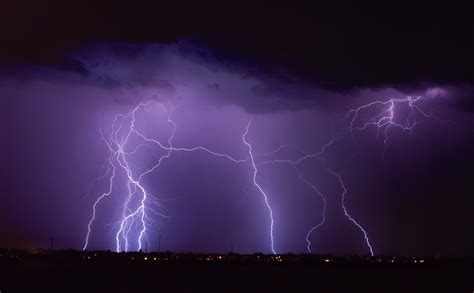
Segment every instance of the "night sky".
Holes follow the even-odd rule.
[[[141,249],[156,250],[161,237],[161,249],[180,252],[229,252],[232,241],[235,252],[271,252],[269,206],[273,217],[273,240],[275,252],[308,252],[307,236],[313,253],[370,254],[362,229],[366,232],[374,254],[433,255],[474,255],[472,179],[474,175],[474,23],[468,6],[431,4],[400,7],[385,3],[285,4],[197,3],[137,2],[98,4],[93,1],[37,1],[30,3],[18,1],[0,8],[0,104],[2,132],[0,148],[0,247],[48,247],[52,236],[56,248],[84,249],[95,200],[106,194],[97,206],[86,249],[123,250],[128,240],[128,250],[139,250],[141,214],[146,224]],[[125,162],[133,180],[161,160],[161,164],[136,185],[128,181]],[[141,185],[149,196],[140,211]],[[288,163],[310,154],[316,155],[297,164]],[[143,143],[144,137],[164,144],[161,148],[154,142]],[[133,127],[137,128],[126,143],[127,133]],[[400,102],[391,110],[389,100]],[[325,223],[307,235],[324,218]],[[341,206],[343,197],[348,216]],[[365,105],[359,112],[351,111]]]

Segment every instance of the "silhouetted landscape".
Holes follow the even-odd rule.
[[[94,291],[135,292],[140,289],[180,291],[191,292],[206,292],[287,291],[300,292],[311,286],[312,290],[326,292],[339,292],[343,290],[349,292],[471,292],[474,273],[474,258],[444,257],[348,256],[338,256],[311,254],[293,254],[271,255],[258,253],[252,254],[216,254],[157,252],[144,253],[140,252],[118,253],[105,251],[37,250],[28,251],[5,249],[0,251],[0,267],[1,275],[0,288],[2,292],[22,292],[29,290],[44,292],[54,290],[60,291],[81,290],[88,292]]]

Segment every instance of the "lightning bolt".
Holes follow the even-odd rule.
[[[241,139],[248,148],[248,152],[250,157],[250,161],[253,169],[253,183],[259,191],[263,198],[266,206],[268,210],[270,221],[270,234],[271,246],[271,250],[275,255],[276,253],[274,246],[274,238],[273,233],[274,225],[273,212],[269,202],[268,197],[262,187],[258,184],[257,179],[258,169],[255,163],[254,156],[252,150],[252,145],[247,141],[247,137],[251,123],[252,123],[252,119],[250,118],[246,128],[246,130]]]
[[[421,116],[424,118],[435,118],[431,113],[427,113],[420,108],[419,103],[423,102],[423,96],[408,96],[401,98],[393,98],[385,101],[377,100],[354,109],[350,109],[346,117],[350,119],[349,131],[355,141],[354,130],[362,131],[371,126],[376,127],[377,131],[377,139],[381,130],[384,134],[384,138],[383,142],[385,147],[384,152],[387,148],[389,138],[388,133],[389,129],[396,128],[410,132],[417,126],[417,116]],[[361,114],[365,110],[369,110],[376,107],[380,107],[382,108],[379,113],[362,122],[360,126],[356,126]],[[409,114],[403,120],[402,117],[397,117],[397,109],[403,106],[407,106],[409,110]]]
[[[132,229],[134,224],[138,222],[139,228],[139,233],[137,241],[138,245],[138,251],[142,249],[143,243],[142,241],[146,234],[147,222],[149,218],[146,211],[150,211],[157,215],[167,217],[155,210],[152,206],[148,206],[148,202],[158,206],[159,201],[148,192],[142,184],[142,178],[153,170],[160,166],[163,160],[170,157],[172,149],[159,144],[161,148],[167,151],[166,155],[162,155],[154,166],[137,175],[133,173],[128,157],[134,154],[143,144],[138,145],[133,151],[127,153],[126,148],[130,141],[132,135],[137,135],[135,124],[135,116],[138,110],[150,106],[151,102],[138,104],[128,115],[115,115],[110,135],[105,137],[100,130],[101,138],[107,146],[111,154],[108,160],[109,169],[111,169],[112,173],[109,178],[109,185],[108,190],[98,197],[93,206],[92,216],[88,224],[88,230],[83,249],[86,250],[88,246],[93,223],[96,219],[97,207],[104,198],[112,194],[117,169],[122,169],[126,176],[128,193],[124,203],[122,217],[116,237],[116,251],[118,252],[122,250],[127,251],[129,246],[128,235]],[[174,123],[172,123],[168,116],[168,120],[173,126],[173,130],[169,142],[170,146],[176,128]],[[138,198],[139,201],[138,206],[134,208],[130,207],[132,200]]]
[[[323,203],[322,216],[321,222],[314,226],[308,231],[306,235],[307,249],[310,254],[311,252],[312,254],[310,237],[312,233],[321,227],[325,223],[326,219],[326,211],[327,203],[326,199],[324,195],[318,188],[318,187],[312,184],[306,179],[304,177],[301,173],[300,175],[300,180],[306,184],[309,187],[314,190],[316,194],[318,194],[321,199]]]
[[[301,157],[296,160],[282,159],[269,160],[263,161],[257,164],[258,166],[263,165],[274,163],[287,163],[294,167],[295,171],[299,174],[299,178],[301,182],[302,182],[314,191],[321,199],[323,203],[322,214],[322,218],[320,222],[314,226],[306,233],[307,251],[312,254],[310,237],[312,233],[321,227],[325,223],[326,219],[326,211],[327,203],[325,195],[319,190],[319,188],[307,180],[297,167],[298,164],[307,159],[313,157],[317,157],[318,154],[314,154],[312,155],[305,155]],[[265,153],[261,153],[254,155],[265,156],[276,155],[281,151],[286,148],[294,148],[294,146],[288,145],[281,145],[273,151]],[[300,153],[304,153],[300,148],[296,148]]]
[[[168,112],[168,123],[172,125],[172,130],[166,145],[155,139],[148,137],[136,128],[135,123],[137,110],[150,106],[154,101],[138,104],[128,115],[119,114],[114,117],[111,133],[108,137],[101,135],[111,154],[108,161],[109,167],[112,171],[112,175],[109,178],[109,186],[108,190],[99,196],[94,203],[92,210],[92,216],[89,221],[88,225],[88,229],[83,249],[86,250],[88,246],[93,224],[96,218],[97,207],[104,198],[112,194],[117,169],[121,169],[126,174],[127,186],[128,192],[124,201],[122,217],[115,238],[117,252],[129,250],[129,234],[136,222],[139,227],[139,232],[137,240],[139,251],[143,246],[143,240],[146,236],[147,229],[150,218],[147,214],[148,210],[159,216],[167,217],[150,207],[149,203],[156,205],[160,201],[148,192],[142,183],[142,179],[159,167],[165,159],[170,158],[173,152],[194,152],[199,151],[207,153],[212,156],[229,160],[234,163],[247,163],[250,159],[254,172],[253,179],[253,183],[264,196],[266,205],[270,212],[271,224],[270,228],[271,236],[271,248],[273,253],[275,253],[273,240],[273,220],[271,208],[268,202],[268,198],[256,180],[258,170],[253,159],[251,146],[246,139],[251,122],[250,119],[242,139],[244,143],[249,149],[249,158],[241,159],[235,158],[229,154],[217,152],[209,148],[203,146],[189,147],[175,147],[172,143],[177,127],[175,121],[170,118],[175,108]],[[147,147],[151,145],[154,145],[167,153],[159,157],[156,164],[138,174],[134,174],[128,157],[134,155],[140,148]],[[141,143],[134,147],[132,151],[126,151],[127,146],[130,142],[132,137],[140,139]],[[139,202],[137,206],[133,208],[131,206],[133,200],[138,198]]]
[[[146,233],[148,216],[146,211],[150,210],[159,215],[163,215],[156,211],[150,206],[148,206],[149,198],[153,197],[145,188],[142,183],[142,178],[147,174],[161,165],[162,161],[166,158],[170,158],[171,150],[168,149],[166,154],[159,157],[158,161],[152,168],[148,169],[141,173],[136,177],[133,172],[129,162],[127,158],[129,154],[125,150],[126,145],[130,140],[132,135],[136,133],[135,130],[136,113],[140,108],[149,106],[151,102],[146,103],[142,103],[135,107],[130,114],[126,116],[118,115],[114,121],[114,125],[119,117],[123,117],[121,125],[113,135],[114,139],[113,142],[117,148],[115,159],[118,164],[126,174],[127,180],[128,193],[123,208],[123,217],[120,223],[120,227],[116,235],[116,251],[120,252],[122,249],[120,238],[123,238],[123,250],[128,252],[129,246],[128,235],[135,223],[139,226],[139,232],[137,241],[138,245],[138,250],[141,250],[143,246],[142,240]],[[118,136],[119,130],[124,127],[123,121],[130,121],[124,138],[119,140]],[[139,194],[134,198],[138,199],[138,206],[134,208],[130,207],[131,202],[137,192]],[[155,203],[156,201],[151,201]]]
[[[89,238],[92,231],[92,225],[95,220],[97,211],[97,207],[100,202],[106,197],[110,195],[111,195],[113,188],[113,184],[115,176],[115,165],[113,165],[110,157],[108,166],[112,169],[112,173],[109,179],[109,185],[108,190],[100,195],[96,200],[93,205],[93,209],[92,216],[88,223],[87,230],[87,234],[85,239],[85,243],[82,250],[86,250],[88,245],[89,245]]]
[[[348,191],[341,174],[328,167],[326,159],[322,157],[326,150],[334,144],[337,140],[350,133],[355,142],[355,131],[363,131],[372,126],[377,127],[377,139],[381,130],[384,134],[384,153],[388,146],[389,135],[388,134],[389,129],[396,128],[410,132],[418,125],[418,116],[425,118],[436,118],[432,113],[428,113],[421,109],[419,104],[423,102],[423,96],[407,96],[402,98],[394,98],[384,101],[378,100],[349,110],[344,118],[349,119],[349,129],[342,132],[339,138],[332,137],[332,139],[324,145],[319,152],[311,154],[306,154],[298,148],[297,149],[302,155],[296,159],[283,159],[265,160],[259,164],[286,163],[295,167],[299,164],[308,159],[315,159],[321,162],[325,171],[336,178],[342,190],[341,195],[341,207],[346,218],[358,228],[362,232],[365,243],[369,250],[371,255],[374,256],[374,251],[366,229],[350,214],[345,202]],[[306,238],[308,251],[311,253],[311,243],[309,239],[311,233],[321,227],[325,222],[325,212],[327,203],[324,196],[317,187],[300,177],[302,181],[320,195],[324,203],[321,222],[309,230]],[[381,108],[376,114],[365,120],[361,119],[361,113],[365,110],[369,110],[377,107]],[[403,115],[397,115],[397,110],[403,106],[406,106],[410,111],[403,120]],[[262,155],[277,154],[286,147],[293,147],[288,145],[281,145],[276,150]],[[363,120],[362,125],[358,126],[359,120]]]
[[[249,131],[252,123],[252,117],[248,122],[241,138],[243,143],[248,148],[248,157],[240,159],[225,153],[217,152],[204,146],[186,147],[177,147],[172,144],[177,128],[176,122],[171,118],[176,106],[169,110],[163,105],[163,109],[167,116],[167,121],[171,126],[171,132],[166,145],[156,139],[148,137],[136,128],[136,114],[141,108],[145,109],[158,101],[151,101],[137,105],[128,115],[115,115],[109,136],[104,135],[102,130],[99,132],[110,153],[107,163],[108,187],[96,200],[92,207],[92,215],[88,223],[87,232],[83,249],[87,249],[97,211],[98,205],[107,197],[111,196],[114,192],[114,184],[119,169],[125,174],[128,193],[126,194],[118,230],[115,239],[117,252],[129,250],[129,235],[134,229],[139,231],[135,240],[139,251],[143,246],[143,239],[147,239],[147,228],[153,220],[147,213],[150,212],[157,216],[168,217],[153,207],[160,206],[160,200],[148,192],[142,181],[144,177],[159,168],[164,160],[170,158],[174,152],[204,152],[213,157],[226,159],[233,163],[244,163],[249,164],[252,170],[252,182],[263,200],[268,212],[270,225],[269,229],[271,250],[276,255],[274,239],[274,222],[273,211],[267,194],[258,182],[259,166],[266,164],[285,163],[294,167],[299,172],[297,166],[306,160],[315,159],[322,165],[326,173],[336,178],[341,190],[341,207],[345,216],[363,235],[364,241],[372,256],[374,251],[366,229],[349,213],[345,200],[348,190],[341,174],[328,166],[324,155],[327,149],[349,133],[355,142],[355,131],[361,132],[371,127],[377,127],[377,139],[383,132],[384,153],[388,146],[389,136],[389,129],[394,128],[412,132],[418,122],[418,117],[429,118],[433,117],[432,113],[427,113],[420,108],[423,98],[419,96],[408,96],[403,98],[395,98],[384,101],[378,100],[349,110],[345,117],[349,122],[349,127],[340,133],[339,137],[332,137],[318,152],[307,154],[297,148],[301,155],[295,159],[275,159],[256,162],[256,156],[276,156],[285,148],[293,146],[283,145],[268,153],[255,154],[248,138]],[[152,145],[166,152],[157,158],[155,165],[140,172],[134,169],[130,161],[134,154],[141,148],[147,147],[152,149]],[[311,245],[310,236],[325,223],[327,202],[324,194],[300,173],[300,180],[320,197],[323,203],[321,221],[311,228],[306,235],[307,250],[311,253]],[[409,111],[405,117],[397,112],[403,107],[407,107]],[[142,141],[129,151],[133,139]],[[376,114],[364,118],[365,111],[369,112],[375,110]]]
[[[293,160],[289,159],[281,159],[269,160],[261,162],[260,164],[282,163],[286,163],[291,165],[295,167],[302,162],[308,159],[315,159],[321,162],[323,166],[325,171],[332,176],[336,177],[342,189],[341,198],[341,206],[343,210],[345,215],[356,227],[360,229],[364,236],[365,242],[372,256],[374,255],[373,249],[366,231],[349,213],[345,204],[345,200],[347,189],[345,185],[341,175],[337,172],[329,168],[326,161],[322,156],[326,149],[332,145],[337,140],[334,138],[324,145],[318,153],[310,154],[305,154],[297,159]],[[306,235],[307,249],[311,254],[311,242],[309,238],[312,233],[319,228],[325,223],[325,212],[327,203],[325,197],[318,188],[310,183],[306,180],[301,177],[300,178],[304,183],[312,188],[322,199],[324,204],[322,214],[322,221],[315,226],[310,229]]]

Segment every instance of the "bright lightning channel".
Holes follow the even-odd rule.
[[[274,224],[273,212],[267,195],[257,180],[258,166],[273,163],[287,163],[295,166],[308,159],[315,159],[321,162],[326,172],[332,176],[336,177],[342,190],[341,197],[341,206],[347,219],[351,222],[362,232],[366,244],[373,257],[374,253],[367,231],[349,213],[345,203],[346,195],[348,191],[340,173],[328,168],[326,160],[321,155],[337,141],[334,137],[322,147],[319,152],[312,154],[304,154],[295,160],[285,159],[277,159],[264,161],[257,164],[254,156],[261,155],[276,155],[288,145],[282,145],[272,152],[264,154],[254,154],[252,147],[247,138],[252,121],[250,117],[241,141],[247,146],[249,158],[237,159],[227,154],[216,152],[203,146],[188,148],[173,146],[172,142],[177,128],[175,121],[170,118],[175,108],[168,112],[168,123],[172,125],[172,131],[166,146],[158,140],[147,137],[135,128],[135,116],[137,111],[150,105],[153,101],[137,105],[128,115],[119,114],[114,118],[111,134],[106,138],[100,130],[101,138],[110,150],[110,156],[107,160],[108,164],[107,173],[110,173],[108,189],[97,198],[93,205],[91,218],[88,224],[88,229],[83,250],[87,249],[93,224],[96,218],[97,207],[103,199],[112,194],[117,169],[120,168],[126,173],[128,193],[124,202],[122,218],[120,222],[120,227],[116,235],[116,251],[127,251],[129,243],[128,235],[135,222],[139,222],[140,230],[137,241],[138,245],[138,250],[142,250],[142,241],[146,236],[148,218],[146,211],[150,211],[159,216],[167,217],[148,206],[148,202],[159,204],[158,200],[149,193],[141,183],[143,177],[151,173],[160,166],[163,160],[171,157],[172,152],[186,152],[203,151],[212,156],[227,159],[234,163],[250,163],[253,171],[253,184],[258,190],[264,201],[269,214],[271,251],[275,254],[273,229],[274,231]],[[418,115],[428,119],[434,116],[423,111],[417,103],[424,101],[421,96],[408,96],[403,98],[396,98],[383,101],[378,100],[349,110],[346,117],[350,121],[349,128],[343,135],[350,133],[355,142],[354,131],[363,131],[372,126],[377,127],[377,138],[381,129],[384,134],[384,144],[386,150],[389,138],[388,133],[389,129],[396,128],[406,131],[412,131],[417,124]],[[137,175],[133,173],[127,158],[132,155],[141,147],[149,146],[150,143],[167,152],[160,157],[155,165]],[[321,198],[323,202],[322,221],[310,229],[306,235],[307,249],[311,254],[311,246],[310,235],[325,223],[326,199],[323,193],[300,174],[301,181],[314,190]],[[411,110],[402,123],[396,116],[397,107],[405,105]],[[126,152],[125,147],[133,135],[143,141],[130,152]],[[367,120],[361,118],[362,110],[378,109],[378,113]],[[139,195],[139,205],[133,209],[128,206],[138,191]],[[360,121],[364,121],[361,126],[355,126]],[[123,130],[126,134],[124,137]]]
[[[342,135],[350,133],[355,141],[354,130],[363,131],[372,126],[377,127],[377,138],[381,129],[384,134],[384,153],[388,145],[389,136],[388,133],[389,129],[396,128],[410,132],[418,125],[418,115],[422,118],[436,118],[435,116],[422,110],[418,104],[424,101],[422,96],[408,96],[401,98],[394,98],[384,101],[378,100],[349,110],[346,117],[350,122],[348,131],[344,131]],[[346,185],[343,180],[341,174],[328,167],[326,160],[322,156],[326,150],[336,142],[336,138],[333,137],[329,142],[324,145],[318,153],[310,154],[304,154],[296,160],[284,159],[279,159],[263,161],[259,165],[274,163],[287,163],[294,166],[308,159],[317,159],[322,163],[326,172],[336,177],[342,190],[341,197],[341,207],[347,219],[355,225],[362,233],[366,244],[372,256],[374,256],[374,251],[367,232],[363,226],[350,214],[345,203],[346,195],[348,191]],[[311,252],[311,243],[309,239],[310,235],[324,224],[325,218],[326,201],[324,196],[315,185],[311,185],[308,181],[303,181],[308,185],[314,189],[321,197],[324,201],[323,218],[319,224],[311,228],[308,233],[306,238],[308,251]],[[360,126],[354,126],[360,120],[361,112],[376,107],[383,107],[377,114],[371,117]],[[397,107],[408,106],[409,112],[404,119],[397,118]],[[281,145],[275,150],[263,155],[277,154],[289,145]]]
[[[116,170],[119,168],[123,170],[126,176],[128,193],[124,201],[122,217],[115,238],[117,252],[129,250],[129,234],[134,224],[138,223],[140,229],[137,241],[139,251],[143,246],[143,240],[146,236],[149,218],[146,211],[150,211],[159,216],[167,217],[151,207],[148,203],[150,202],[156,204],[160,202],[150,194],[142,184],[142,179],[160,166],[163,160],[171,157],[172,152],[191,152],[200,151],[205,152],[212,156],[227,159],[234,163],[246,163],[250,160],[253,170],[253,183],[264,197],[266,206],[270,213],[271,224],[270,228],[271,250],[275,254],[273,238],[273,220],[272,211],[267,196],[256,180],[258,170],[253,159],[252,148],[246,139],[251,122],[250,119],[242,139],[243,142],[249,149],[250,158],[240,159],[235,158],[228,154],[217,152],[203,146],[198,146],[189,148],[173,146],[172,142],[177,128],[175,121],[170,118],[175,108],[168,112],[168,123],[172,125],[172,131],[169,137],[167,145],[165,145],[158,140],[150,138],[146,136],[136,128],[135,123],[137,110],[150,106],[154,101],[138,104],[128,115],[119,114],[115,116],[112,125],[112,129],[109,136],[106,138],[100,130],[101,137],[107,146],[111,154],[108,163],[112,173],[109,179],[109,186],[108,190],[99,196],[94,203],[92,210],[92,216],[89,221],[87,234],[84,242],[83,250],[87,249],[92,231],[92,227],[96,218],[97,208],[101,201],[113,193],[114,181],[116,177]],[[157,163],[150,168],[138,174],[134,174],[129,162],[129,157],[137,152],[139,148],[149,146],[150,143],[167,152],[159,157]],[[125,150],[132,136],[141,139],[142,143],[136,146],[133,150],[128,152]],[[133,208],[130,207],[132,200],[137,197],[139,198],[139,203],[137,207]]]
[[[247,147],[249,152],[250,160],[253,170],[253,183],[259,191],[263,198],[266,206],[268,210],[270,221],[270,232],[271,248],[272,254],[276,254],[274,246],[274,240],[273,231],[274,225],[273,212],[269,202],[268,197],[262,187],[258,184],[257,179],[258,169],[255,163],[254,156],[252,150],[252,145],[247,141],[247,137],[251,123],[252,123],[252,119],[250,118],[246,128],[246,130],[242,137],[242,140]]]

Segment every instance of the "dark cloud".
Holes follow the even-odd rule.
[[[279,63],[269,69],[264,62],[244,59],[240,56],[226,52],[221,48],[216,49],[204,46],[201,40],[184,40],[172,44],[114,43],[92,43],[73,50],[61,52],[62,63],[19,65],[11,65],[3,70],[4,80],[15,80],[20,83],[39,80],[79,85],[88,85],[108,89],[121,89],[134,94],[120,96],[114,98],[118,103],[135,104],[140,96],[146,97],[154,95],[169,98],[199,99],[202,103],[223,104],[233,104],[243,107],[249,112],[256,113],[322,107],[343,107],[367,91],[373,93],[373,99],[388,98],[380,95],[387,89],[393,89],[396,94],[412,95],[427,94],[432,88],[441,88],[445,93],[436,95],[445,98],[447,106],[453,106],[463,111],[469,112],[473,110],[472,85],[468,83],[446,82],[438,83],[421,79],[413,81],[373,83],[348,86],[328,86],[323,75],[313,80],[296,75]]]
[[[43,5],[39,1],[26,6],[9,2],[0,13],[0,68],[9,78],[40,79],[86,83],[106,87],[148,87],[153,84],[167,95],[175,95],[176,85],[168,78],[154,76],[168,61],[162,57],[162,52],[172,53],[184,61],[205,67],[216,74],[223,71],[240,75],[243,79],[260,81],[251,91],[257,101],[254,107],[251,100],[239,102],[251,111],[265,112],[265,96],[278,100],[276,109],[293,109],[311,102],[334,105],[364,89],[376,90],[392,88],[404,93],[422,92],[433,86],[457,88],[457,106],[465,111],[472,111],[472,97],[466,89],[474,84],[474,40],[474,23],[466,5],[414,4],[407,5],[364,4],[359,2],[333,3],[302,3],[298,5],[267,5],[255,3],[248,7],[242,4],[231,6],[212,3],[186,4],[186,9],[173,2],[147,3],[132,6],[117,3],[113,5],[81,2],[68,6],[60,1],[48,1]],[[128,72],[119,72],[117,63],[124,68],[141,63],[141,69]],[[226,91],[226,85],[216,79],[204,81],[207,85],[218,84],[221,91]],[[229,101],[239,104],[237,97]],[[32,71],[31,66],[36,66],[38,70]]]
[[[432,84],[473,84],[474,26],[469,8],[463,4],[445,5],[430,3],[404,5],[366,4],[355,2],[346,2],[342,4],[324,3],[302,3],[298,5],[267,5],[254,3],[250,8],[240,4],[229,7],[212,3],[186,4],[186,9],[175,3],[145,3],[132,7],[118,3],[112,5],[80,2],[75,5],[66,5],[60,1],[47,1],[46,5],[32,3],[28,6],[11,3],[2,9],[0,32],[2,36],[0,58],[1,63],[53,64],[82,72],[81,65],[59,57],[61,53],[98,40],[133,44],[140,43],[173,43],[183,38],[191,39],[213,51],[180,47],[182,51],[194,50],[201,60],[209,61],[217,59],[222,63],[232,63],[235,57],[246,62],[250,72],[255,72],[251,65],[258,64],[258,73],[280,77],[289,75],[327,89],[341,91],[349,91],[355,88],[394,87],[423,81]],[[133,45],[125,46],[121,45],[109,49],[114,55],[128,59],[136,58],[141,52],[140,46]]]
[[[451,92],[450,96],[454,99],[454,105],[458,110],[466,112],[474,112],[474,87],[472,84],[468,85],[467,84],[463,84],[456,87],[449,87]]]

